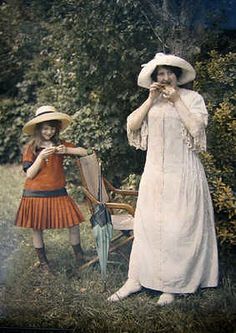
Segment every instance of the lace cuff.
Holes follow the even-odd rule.
[[[129,121],[127,124],[127,132],[128,140],[130,145],[135,147],[136,149],[147,150],[148,131],[148,126],[147,119],[144,119],[144,120],[140,129],[136,130],[131,130],[129,126]]]
[[[194,151],[198,152],[202,151],[206,151],[206,137],[205,130],[206,129],[202,128],[198,131],[197,135],[193,137],[189,132],[183,124],[182,126],[182,134],[184,142],[186,143],[188,148]]]

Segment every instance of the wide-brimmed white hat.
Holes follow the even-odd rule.
[[[23,128],[23,132],[26,134],[31,135],[33,134],[36,126],[38,124],[46,121],[57,120],[61,121],[61,128],[62,130],[66,128],[70,123],[73,119],[68,115],[64,113],[59,112],[58,113],[54,106],[47,105],[46,106],[42,106],[37,109],[35,115],[35,117],[26,123]]]
[[[192,65],[185,60],[179,57],[174,55],[161,53],[157,53],[153,59],[146,64],[143,64],[142,67],[143,67],[138,77],[138,85],[144,88],[150,89],[149,88],[150,86],[153,81],[151,77],[151,75],[157,66],[161,66],[165,65],[170,66],[177,67],[182,69],[182,73],[178,79],[177,85],[181,85],[185,84],[194,80],[196,76],[196,73]]]

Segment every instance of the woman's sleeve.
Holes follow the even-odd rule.
[[[33,163],[35,159],[32,149],[30,146],[26,146],[23,151],[23,155],[22,159],[23,165],[23,170],[25,173],[28,169]]]
[[[145,117],[140,128],[136,130],[132,130],[130,126],[130,124],[135,117],[138,110],[136,110],[130,114],[127,119],[127,134],[128,140],[130,145],[135,147],[136,149],[147,150],[148,128],[148,124],[147,117]]]
[[[186,114],[186,116],[183,121],[182,133],[184,140],[189,148],[198,152],[206,150],[206,139],[205,128],[208,122],[208,114],[203,97],[199,93],[195,93],[193,98],[188,107],[190,113]]]

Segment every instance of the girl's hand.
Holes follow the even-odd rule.
[[[160,94],[164,88],[164,85],[160,83],[156,82],[155,82],[151,84],[149,90],[149,99],[153,102]]]
[[[56,153],[59,154],[66,154],[67,152],[67,147],[63,145],[60,145],[56,147]]]
[[[55,153],[56,149],[56,147],[48,147],[50,148],[45,148],[39,153],[38,157],[44,160],[45,160],[51,155]]]
[[[173,103],[175,103],[179,98],[180,97],[178,91],[176,89],[171,86],[165,86],[162,92],[162,94],[163,98]]]

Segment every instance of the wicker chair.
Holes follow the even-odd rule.
[[[132,190],[123,190],[115,188],[108,180],[102,177],[102,201],[110,211],[112,220],[113,229],[119,231],[111,241],[109,252],[117,251],[124,257],[126,257],[122,251],[121,252],[122,247],[133,240],[133,219],[135,210],[133,206],[124,201],[126,196],[137,196],[139,192]],[[100,167],[98,159],[95,153],[79,158],[77,162],[79,168],[82,185],[81,187],[85,196],[91,214],[93,214],[95,206],[100,203],[98,200],[98,178]],[[80,268],[85,268],[98,261],[98,257],[96,256]],[[123,198],[122,202],[112,202],[111,198],[115,195]]]

